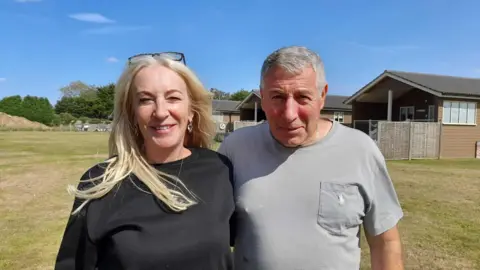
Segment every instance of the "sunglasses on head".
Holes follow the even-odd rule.
[[[184,65],[186,65],[185,57],[183,53],[177,52],[162,52],[158,53],[144,53],[135,55],[128,58],[128,64],[130,64],[136,61],[136,60],[140,60],[143,57],[164,58],[168,58],[172,60],[177,61],[183,62]]]

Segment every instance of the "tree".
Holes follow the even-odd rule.
[[[3,112],[10,115],[19,116],[23,116],[22,98],[19,94],[14,96],[10,96],[3,98],[0,102],[0,112]]]
[[[27,95],[23,99],[17,95],[3,98],[0,102],[0,110],[10,115],[16,116],[23,117],[31,121],[42,123],[46,125],[51,125],[54,118],[54,113],[53,108],[48,99],[44,97],[40,97]]]
[[[106,119],[112,113],[114,106],[114,102],[115,84],[111,83],[110,84],[100,87],[97,88],[97,93],[99,108],[98,108],[101,112],[101,117],[98,118],[101,118]]]
[[[226,92],[219,90],[215,88],[212,88],[208,91],[213,94],[213,99],[216,100],[229,100],[230,98],[230,94]]]
[[[97,90],[95,87],[86,84],[81,81],[77,80],[72,82],[68,85],[61,88],[60,90],[62,93],[62,97],[82,97],[86,99],[87,100],[93,100],[96,98]]]
[[[239,101],[243,101],[250,93],[251,92],[244,89],[242,89],[230,95],[230,100]]]
[[[69,92],[60,99],[55,106],[55,111],[57,114],[68,113],[77,118],[84,117],[102,119],[107,119],[113,110],[115,84],[111,83],[107,85],[98,87],[93,90],[91,89],[86,91],[74,96]]]

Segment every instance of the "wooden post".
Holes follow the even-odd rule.
[[[408,159],[411,160],[412,158],[412,154],[413,138],[413,121],[410,121],[409,125],[410,129],[409,136],[409,142]]]
[[[442,149],[442,144],[443,130],[443,126],[442,122],[437,122],[437,125],[439,125],[439,128],[437,128],[438,134],[438,159],[441,159]]]
[[[387,117],[387,121],[392,121],[392,106],[393,98],[393,94],[392,90],[388,90],[388,106]]]

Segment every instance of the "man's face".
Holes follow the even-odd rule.
[[[274,67],[268,71],[264,78],[264,82],[261,91],[262,99],[261,103],[273,135],[280,143],[287,147],[295,147],[309,144],[315,141],[317,137],[317,125],[320,118],[320,112],[324,105],[325,97],[327,93],[327,86],[321,91],[317,90],[316,79],[316,74],[312,67],[305,68],[302,73],[295,75],[288,74],[280,68]]]

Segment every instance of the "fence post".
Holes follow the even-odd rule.
[[[438,132],[438,159],[441,159],[442,140],[443,134],[443,126],[441,122],[437,122],[437,124],[439,127],[437,128]]]
[[[413,134],[413,123],[414,122],[410,121],[409,126],[409,143],[408,156],[408,160],[411,160],[412,158],[412,150],[413,138],[412,140]]]
[[[381,138],[381,128],[382,122],[378,121],[377,124],[377,145],[380,146]]]

